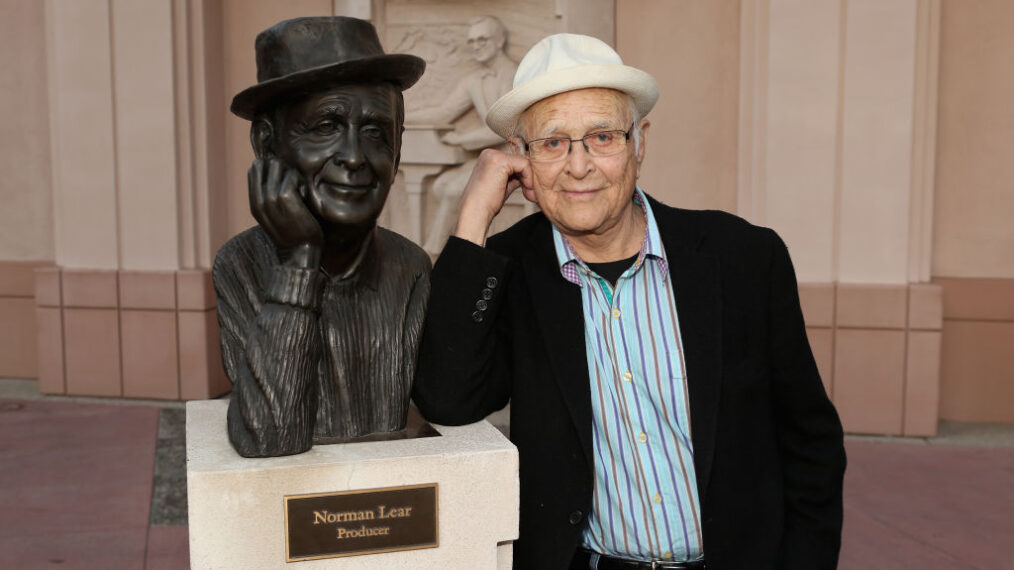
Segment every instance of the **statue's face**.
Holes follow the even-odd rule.
[[[480,63],[484,63],[493,59],[502,47],[503,42],[503,38],[496,26],[487,21],[483,21],[471,26],[469,30],[467,42],[476,61]]]
[[[285,164],[298,171],[305,186],[305,199],[310,210],[321,222],[326,231],[345,231],[372,228],[382,209],[396,174],[400,149],[401,127],[398,110],[399,99],[396,89],[388,84],[338,86],[312,95],[278,110],[274,151]]]

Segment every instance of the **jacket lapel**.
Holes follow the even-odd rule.
[[[721,287],[719,262],[717,258],[701,251],[705,235],[683,211],[671,208],[651,200],[669,262],[671,278],[674,286],[685,360],[696,474],[701,501],[705,498],[714,452],[717,415],[722,374]]]
[[[538,324],[545,342],[554,378],[562,394],[578,432],[580,441],[589,465],[593,466],[591,426],[591,401],[585,342],[584,326],[580,287],[564,279],[561,274],[553,245],[550,226],[547,220],[532,232],[529,255],[524,257],[523,265]]]

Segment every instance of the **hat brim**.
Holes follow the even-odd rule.
[[[323,87],[350,82],[391,82],[403,91],[417,82],[425,68],[425,61],[418,57],[406,54],[385,54],[311,68],[256,84],[238,93],[233,99],[230,109],[233,113],[245,119],[251,120],[263,111],[275,106],[288,95],[309,93]]]
[[[620,64],[592,64],[567,68],[546,73],[530,80],[516,87],[504,95],[491,106],[486,116],[486,123],[495,132],[505,138],[512,136],[518,118],[525,110],[538,101],[563,92],[587,88],[606,88],[618,90],[631,96],[640,116],[645,116],[653,107],[659,96],[659,89],[656,81],[650,74],[635,68]]]

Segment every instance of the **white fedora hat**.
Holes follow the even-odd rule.
[[[572,90],[597,87],[614,89],[630,94],[641,117],[649,112],[657,100],[659,93],[657,82],[649,73],[624,65],[620,57],[610,46],[598,39],[584,35],[561,33],[544,38],[532,47],[521,61],[514,78],[513,89],[498,99],[490,108],[486,116],[486,123],[495,132],[505,138],[511,136],[519,116],[531,105],[550,96]]]

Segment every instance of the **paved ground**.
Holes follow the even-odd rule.
[[[0,380],[0,543],[0,569],[123,569],[172,570],[188,568],[183,413],[182,404],[38,396],[34,381]],[[964,569],[1014,570],[1014,426],[978,425],[944,423],[939,437],[931,439],[849,438],[844,534],[840,568],[846,570]]]

